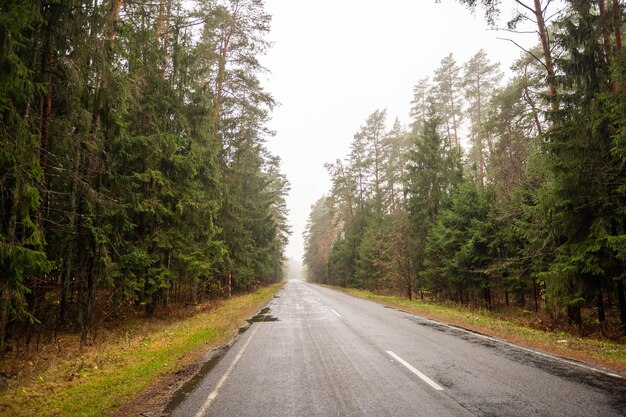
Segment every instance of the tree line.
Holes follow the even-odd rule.
[[[257,59],[266,51],[270,19],[259,0],[163,0],[132,2],[121,0],[86,1],[76,0],[38,1],[8,0],[0,3],[0,320],[0,353],[22,340],[27,344],[61,328],[78,329],[84,343],[94,337],[99,322],[133,309],[143,309],[148,316],[169,303],[195,303],[210,297],[219,297],[234,292],[280,280],[287,234],[285,198],[290,186],[279,168],[280,161],[263,145],[272,132],[265,126],[275,102],[258,79],[264,70]]]
[[[626,60],[622,46],[623,6],[617,1],[607,5],[604,0],[566,0],[555,14],[549,2],[516,2],[518,13],[508,24],[507,30],[514,31],[520,22],[532,21],[540,41],[539,46],[524,52],[511,68],[511,77],[504,82],[500,68],[481,50],[461,66],[451,54],[443,58],[432,77],[421,79],[414,88],[409,127],[397,121],[388,130],[385,110],[373,112],[354,136],[349,156],[326,165],[332,181],[332,190],[313,204],[306,230],[304,262],[312,281],[384,291],[401,291],[409,298],[416,295],[486,307],[517,305],[536,310],[544,309],[555,317],[567,317],[569,323],[581,327],[585,318],[605,326],[609,319],[626,329],[626,303],[624,292],[626,266]],[[496,25],[499,9],[498,1],[459,1],[471,8],[482,5],[489,24]]]

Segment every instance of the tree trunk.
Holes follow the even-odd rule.
[[[60,12],[58,4],[47,5],[49,12],[42,11],[42,15],[46,17],[46,25],[43,52],[41,56],[41,64],[40,66],[41,78],[46,87],[46,92],[41,101],[40,151],[40,166],[45,173],[47,162],[47,158],[50,135],[50,125],[52,117],[52,97],[53,91],[52,72],[56,59],[56,45],[55,28],[52,27],[56,24]]]
[[[568,306],[567,309],[568,321],[569,325],[571,325],[576,324],[580,331],[582,328],[582,323],[581,308],[578,306]]]
[[[620,4],[619,0],[613,0],[613,13],[614,25],[615,47],[615,54],[618,60],[621,59],[623,47],[622,46],[622,7]],[[626,84],[622,84],[619,89],[622,94],[626,94]]]
[[[538,312],[538,296],[537,283],[535,278],[534,277],[532,278],[533,284],[533,294],[534,298],[535,312]]]
[[[91,137],[95,137],[99,130],[101,122],[101,113],[104,107],[105,101],[105,95],[108,88],[109,79],[108,70],[105,70],[101,76],[100,85],[96,93],[94,110],[90,130]],[[111,63],[114,43],[116,38],[116,28],[120,17],[120,13],[122,4],[122,0],[112,0],[111,19],[107,36],[107,55],[106,53],[107,64]]]
[[[523,96],[525,100],[531,108],[534,123],[538,133],[540,136],[543,132],[539,118],[539,112],[535,104],[533,99],[531,98],[529,90],[526,85],[524,88]]]
[[[157,49],[160,42],[161,34],[162,36],[162,31],[164,15],[164,0],[159,0],[158,15],[155,28],[155,37],[157,45]]]
[[[162,51],[161,58],[161,77],[164,81],[166,79],[167,61],[167,52],[169,44],[170,21],[169,17],[171,13],[172,0],[167,0],[166,13],[165,17],[164,22],[165,27],[163,33]],[[160,0],[160,8],[162,3],[165,0]]]
[[[552,110],[554,111],[558,110],[558,104],[556,100],[557,91],[554,78],[555,74],[551,51],[548,36],[541,0],[534,0],[534,9],[537,26],[545,62],[544,63],[546,69],[547,75],[548,93]]]
[[[621,56],[622,50],[622,8],[620,4],[619,0],[613,0],[614,28],[615,40],[616,52],[617,56]]]
[[[46,93],[42,100],[42,107],[41,114],[42,120],[41,124],[40,155],[40,165],[42,170],[46,171],[47,163],[47,158],[49,143],[49,133],[52,114],[52,99],[53,87],[51,78],[49,75],[46,84]]]
[[[74,253],[74,241],[70,240],[67,245],[64,270],[62,274],[61,291],[59,303],[59,323],[63,324],[67,322],[67,303],[68,293],[71,281]],[[78,174],[80,170],[81,152],[81,147],[78,145],[75,151],[73,171],[72,186],[70,194],[70,206],[68,230],[70,235],[76,235],[76,217],[78,185]]]
[[[622,328],[626,331],[626,299],[624,291],[624,278],[621,276],[617,282],[617,296],[620,315],[620,320]]]
[[[484,290],[485,299],[487,306],[488,310],[492,310],[492,300],[490,287],[486,287]]]
[[[72,267],[72,263],[71,261],[72,255],[71,251],[67,254],[67,258],[65,261],[65,265],[64,269],[61,273],[61,291],[59,297],[59,305],[58,320],[58,324],[63,324],[67,322],[67,302],[71,271]]]
[[[216,139],[219,128],[219,122],[221,111],[221,104],[225,79],[227,58],[230,46],[230,39],[234,33],[236,20],[236,13],[231,16],[231,23],[227,32],[223,36],[220,43],[218,62],[218,70],[216,78],[216,88],[212,112],[212,122],[211,137]]]
[[[458,150],[459,148],[460,150],[460,143],[458,135],[458,129],[455,112],[455,108],[454,97],[452,93],[452,91],[450,91],[450,96],[452,112],[453,129],[454,133],[455,144]]]
[[[0,353],[4,352],[7,335],[7,328],[9,321],[9,314],[14,292],[14,283],[8,282],[8,280],[2,280],[4,281],[0,287]],[[15,245],[16,241],[17,215],[19,208],[22,183],[21,176],[17,174],[12,192],[11,201],[11,206],[7,230],[7,240],[9,245]]]
[[[602,25],[603,42],[604,48],[605,60],[608,65],[612,54],[611,52],[610,33],[610,29],[606,26]],[[598,0],[598,4],[600,15],[603,19],[606,17],[607,12],[605,0]]]
[[[598,319],[601,324],[604,324],[606,321],[605,310],[603,298],[603,294],[601,284],[602,283],[598,282],[598,287],[596,297],[597,310],[598,314]]]
[[[92,330],[94,322],[95,310],[96,277],[97,273],[96,257],[98,256],[98,248],[99,244],[96,242],[94,237],[90,237],[93,255],[90,257],[87,280],[87,321],[89,330]]]
[[[3,354],[6,348],[7,330],[8,321],[9,315],[9,309],[11,301],[11,291],[8,285],[6,283],[0,287],[0,355]]]
[[[477,139],[479,146],[479,153],[480,175],[480,186],[483,187],[484,185],[486,168],[485,167],[484,144],[482,135],[479,130],[477,133]],[[481,93],[480,73],[480,69],[478,69],[479,74],[477,78],[477,125],[480,127],[482,123],[482,102],[481,98],[482,92]],[[489,143],[489,150],[492,155],[492,147]]]
[[[412,284],[412,280],[409,276],[409,278],[407,282],[407,298],[410,300],[412,300],[413,291]]]

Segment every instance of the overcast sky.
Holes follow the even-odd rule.
[[[408,124],[412,88],[420,78],[431,76],[444,56],[452,53],[460,66],[483,47],[492,61],[500,62],[504,71],[520,56],[520,50],[511,43],[496,39],[510,35],[489,30],[480,11],[474,15],[454,0],[443,0],[438,4],[433,0],[320,0],[314,1],[266,0],[266,11],[273,16],[270,38],[274,45],[262,62],[271,72],[265,81],[266,88],[280,104],[274,111],[270,127],[278,133],[267,144],[271,151],[281,157],[283,170],[291,184],[291,191],[287,201],[290,212],[289,217],[293,233],[286,256],[299,260],[303,252],[302,236],[312,203],[330,190],[330,181],[323,164],[346,156],[353,136],[371,113],[378,109],[387,109],[389,128],[397,116],[403,124]],[[515,36],[516,41],[526,45],[535,42],[535,38]],[[510,15],[511,11],[503,13],[503,21]]]

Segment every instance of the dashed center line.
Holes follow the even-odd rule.
[[[444,390],[444,388],[415,368],[413,366],[391,351],[386,351],[388,354],[424,381],[436,390]]]
[[[335,311],[336,310],[331,309],[332,312],[340,318],[341,318],[341,315]]]

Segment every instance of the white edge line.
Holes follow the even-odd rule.
[[[596,367],[590,366],[555,355],[546,353],[529,348],[497,338],[480,334],[463,328],[459,326],[453,326],[436,320],[430,319],[402,309],[396,309],[398,311],[420,319],[453,329],[462,331],[468,334],[481,338],[489,340],[519,349],[531,353],[538,355],[591,371],[622,380],[626,380],[626,376],[610,372]],[[372,301],[360,299],[364,301],[370,302]]]
[[[333,309],[331,309],[332,312],[340,318],[341,318],[341,315],[338,313]]]
[[[209,395],[198,412],[195,415],[195,417],[203,417],[206,413],[211,404],[217,396],[220,389],[226,381],[232,372],[234,368],[241,358],[247,347],[260,327],[261,326],[257,326],[252,332],[246,342],[240,350],[224,374],[220,379],[217,384],[213,390]],[[273,306],[273,303],[269,304]]]
[[[399,362],[433,388],[440,391],[445,389],[427,376],[415,368],[413,366],[391,351],[386,351],[389,355]]]
[[[509,342],[505,340],[470,331],[461,327],[449,325],[438,321],[421,316],[416,316],[421,319],[441,325],[452,329],[459,330],[479,338],[481,338],[522,350],[531,353],[579,367],[584,369],[620,379],[626,379],[624,376],[580,363],[558,356],[539,351],[517,344]]]

